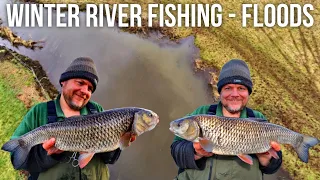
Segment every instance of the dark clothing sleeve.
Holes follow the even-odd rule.
[[[120,148],[119,148],[115,150],[110,152],[99,153],[100,157],[106,165],[107,164],[114,164],[118,159],[121,153],[121,152]]]
[[[282,153],[283,152],[279,151],[277,153],[279,157],[279,159],[276,159],[272,157],[268,166],[265,167],[260,165],[260,170],[263,172],[261,173],[268,174],[272,174],[276,172],[277,172],[277,170],[281,167],[282,161]]]
[[[173,142],[171,146],[171,154],[177,166],[182,169],[192,169],[203,170],[205,167],[206,162],[206,158],[202,158],[198,160],[195,160],[194,157],[194,153],[195,151],[193,147],[193,143],[189,141],[185,140],[179,140],[174,142]]]
[[[56,164],[63,160],[65,160],[68,156],[67,157],[67,152],[62,152],[61,154],[57,154],[51,155],[52,156],[47,155],[47,151],[42,147],[42,143],[31,148],[26,160],[20,167],[13,167],[16,169],[21,169],[29,171],[30,173],[37,172],[42,172],[52,167]],[[15,157],[14,152],[11,157],[11,160],[12,162]]]
[[[14,167],[16,170],[21,169],[26,170],[31,173],[39,173],[45,171],[58,163],[62,162],[66,162],[72,154],[71,153],[73,152],[63,152],[59,154],[47,155],[47,151],[42,147],[42,144],[40,144],[31,148],[31,149],[25,162],[19,167]],[[114,151],[102,153],[99,153],[100,157],[103,161],[104,163],[109,164],[114,164],[118,159],[120,155],[121,151],[119,148]],[[16,155],[12,154],[11,158],[12,162],[15,157],[15,156]]]

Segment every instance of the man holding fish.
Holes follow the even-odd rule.
[[[121,108],[104,111],[102,107],[97,103],[90,100],[92,94],[95,90],[98,83],[98,76],[95,65],[92,59],[85,57],[80,57],[75,59],[61,76],[59,81],[62,88],[61,92],[55,100],[35,105],[26,115],[18,127],[9,141],[3,145],[2,149],[11,152],[11,160],[15,169],[27,170],[30,174],[29,179],[100,179],[102,180],[109,179],[109,171],[106,164],[112,164],[116,162],[124,148],[128,147],[135,138],[145,132],[153,129],[159,121],[159,116],[150,110],[132,107],[128,108]]]
[[[179,168],[178,180],[188,179],[263,179],[263,174],[270,174],[274,173],[280,168],[282,161],[282,154],[280,150],[280,144],[289,144],[293,147],[301,161],[307,163],[309,158],[309,149],[320,142],[317,138],[298,133],[279,125],[274,124],[267,122],[264,116],[259,112],[246,107],[252,90],[252,83],[249,70],[247,64],[241,60],[234,59],[226,63],[222,68],[217,86],[220,94],[220,103],[208,106],[201,106],[192,113],[185,117],[175,120],[170,123],[170,129],[176,136],[171,146],[171,153],[175,161]]]
[[[179,168],[177,179],[251,179],[263,179],[263,173],[268,174],[275,173],[280,167],[282,163],[282,155],[279,144],[275,142],[270,142],[272,148],[264,152],[247,155],[243,154],[239,154],[238,156],[222,155],[217,155],[222,153],[217,152],[218,154],[213,153],[212,148],[204,149],[206,144],[211,142],[206,139],[200,139],[197,141],[186,140],[188,137],[180,138],[184,135],[177,136],[183,130],[179,130],[181,123],[177,124],[171,123],[170,130],[177,134],[171,146],[171,154],[176,163]],[[253,84],[251,79],[250,72],[246,63],[241,60],[233,59],[225,64],[222,68],[217,86],[220,94],[220,101],[218,104],[209,106],[201,106],[189,115],[208,114],[227,117],[238,118],[247,118],[250,116],[256,118],[265,119],[262,113],[250,109],[246,107],[251,93]],[[224,130],[232,132],[232,126]],[[205,133],[200,130],[200,134]],[[249,129],[246,134],[250,134]],[[179,128],[175,126],[179,124]]]

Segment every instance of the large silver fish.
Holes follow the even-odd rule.
[[[309,152],[308,153],[309,148],[319,143],[319,140],[316,138],[300,134],[282,126],[266,122],[264,119],[252,118],[235,118],[221,117],[213,115],[196,115],[192,116],[189,116],[175,120],[170,123],[170,129],[175,135],[187,140],[195,142],[199,142],[203,149],[209,152],[221,155],[237,155],[242,160],[247,163],[252,164],[252,158],[247,154],[263,153],[269,151],[273,157],[277,158],[277,153],[268,150],[272,147],[280,146],[278,144],[289,144],[293,146],[299,157],[303,162],[308,162]]]
[[[113,109],[102,112],[84,116],[75,116],[68,118],[63,121],[44,125],[37,128],[16,139],[13,139],[7,142],[2,146],[2,150],[8,151],[14,153],[15,157],[13,163],[14,167],[19,167],[25,160],[31,148],[36,145],[40,144],[52,137],[56,139],[55,146],[59,149],[65,151],[82,152],[79,158],[80,167],[83,168],[91,159],[95,153],[112,151],[120,147],[122,150],[129,145],[131,136],[123,136],[127,132],[131,132],[132,135],[138,136],[147,131],[153,130],[159,121],[158,115],[152,111],[147,109],[132,107],[122,108]]]

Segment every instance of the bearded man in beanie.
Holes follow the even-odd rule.
[[[171,154],[176,163],[179,168],[177,179],[182,180],[191,180],[195,179],[200,180],[220,179],[259,180],[263,179],[263,174],[273,174],[279,169],[282,163],[282,155],[281,150],[277,152],[279,159],[275,159],[268,153],[250,154],[253,161],[253,165],[250,165],[242,161],[239,157],[235,156],[218,155],[204,150],[198,142],[191,142],[176,136],[171,146]],[[249,69],[247,65],[243,60],[233,59],[228,62],[222,67],[217,85],[220,96],[220,101],[216,104],[201,106],[188,115],[207,114],[229,117],[242,118],[259,118],[266,119],[263,114],[259,112],[246,107],[251,93],[253,84],[251,78]]]
[[[42,125],[59,121],[63,121],[64,118],[79,115],[85,115],[103,111],[102,106],[97,103],[89,100],[96,89],[99,80],[95,65],[92,59],[85,57],[80,57],[75,59],[61,76],[59,81],[62,88],[60,93],[55,100],[38,104],[31,108],[15,131],[11,139],[16,138]],[[30,151],[26,160],[21,167],[13,167],[16,169],[29,171],[29,175],[28,179],[43,179],[47,180],[70,179],[80,180],[85,179],[97,179],[102,180],[109,179],[109,171],[106,164],[114,164],[120,156],[121,150],[117,148],[115,151],[95,154],[89,163],[82,170],[78,167],[76,159],[80,154],[73,152],[64,152],[54,147],[55,139],[51,138],[43,143],[35,146]],[[14,153],[11,157],[12,162],[15,157]]]

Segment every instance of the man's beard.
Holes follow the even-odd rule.
[[[84,104],[81,106],[79,106],[73,103],[72,101],[72,97],[64,93],[63,94],[64,98],[66,102],[70,108],[76,111],[80,111],[84,106]]]
[[[236,109],[232,109],[228,106],[227,105],[223,105],[223,106],[229,113],[234,114],[241,112],[244,108],[246,106],[242,105],[241,106],[241,107]]]

